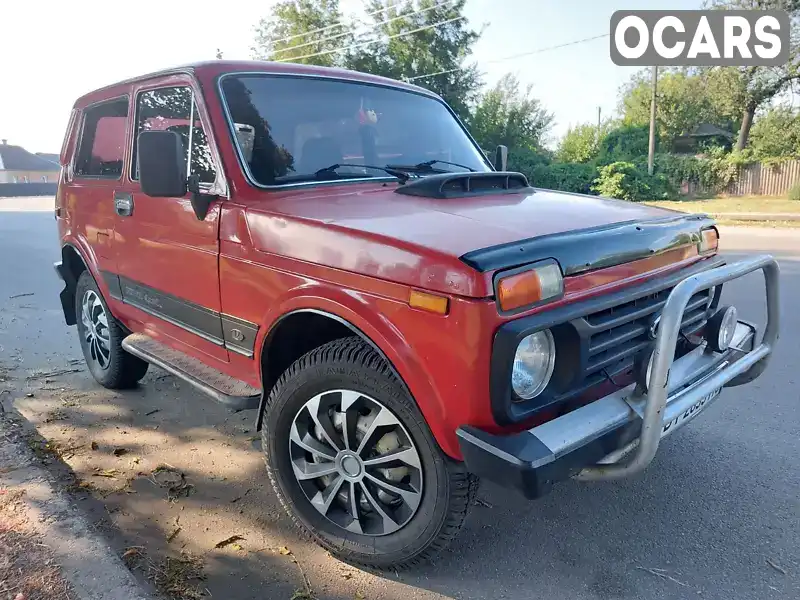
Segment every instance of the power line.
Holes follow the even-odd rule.
[[[400,15],[390,19],[369,25],[367,30],[372,30],[383,25],[436,9],[442,8],[453,3],[458,0],[449,0],[427,8],[418,10],[410,13]],[[315,40],[280,50],[274,50],[270,53],[273,55],[279,52],[293,51],[303,47],[319,44],[347,36],[352,32],[346,31],[330,37]],[[279,43],[281,40],[272,43],[273,47],[275,43]],[[368,16],[375,13],[368,13]],[[299,34],[297,37],[304,34]]]
[[[297,38],[328,30],[345,25],[341,20],[338,22],[328,26],[294,35],[274,41],[273,44],[285,42]],[[393,7],[393,5],[388,5],[377,10],[366,14],[363,16],[371,16],[387,10]]]
[[[404,32],[383,38],[360,43],[341,48],[302,56],[283,59],[274,62],[290,62],[308,58],[326,55],[365,46],[373,44],[381,41],[399,38],[447,24],[457,21],[465,19],[463,15],[454,18],[418,28],[410,31]]]
[[[531,51],[491,60],[485,61],[483,63],[495,63],[540,53],[599,39],[610,36],[609,33],[604,34],[553,46],[546,47]],[[425,78],[456,72],[464,69],[466,67],[456,67],[458,68],[449,69],[423,75],[415,76],[405,80],[409,82]]]

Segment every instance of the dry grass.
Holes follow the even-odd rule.
[[[741,197],[721,197],[704,200],[703,199],[647,202],[647,204],[687,212],[699,212],[713,214],[748,213],[785,213],[800,214],[800,202],[783,197],[751,196],[743,196]]]
[[[182,553],[178,556],[167,556],[158,560],[152,560],[147,556],[143,547],[130,547],[122,554],[122,559],[130,569],[140,569],[162,594],[173,600],[200,600],[205,597],[202,583],[205,579],[203,558],[187,553]]]
[[[0,488],[0,600],[12,599],[31,600],[73,600],[77,598],[69,585],[63,577],[50,549],[43,544],[31,526],[22,509],[21,492]]]

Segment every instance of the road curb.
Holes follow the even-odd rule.
[[[52,550],[64,577],[72,586],[79,600],[154,600],[154,596],[145,591],[114,551],[100,536],[95,527],[56,482],[55,478],[39,461],[28,446],[23,431],[27,421],[13,410],[0,404],[0,436],[3,440],[0,449],[0,489],[24,490],[21,501],[33,527],[42,538],[42,542]]]

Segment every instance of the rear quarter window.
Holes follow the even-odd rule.
[[[82,177],[118,179],[122,176],[128,112],[128,98],[124,97],[99,104],[85,109],[82,129],[75,164],[75,176]]]

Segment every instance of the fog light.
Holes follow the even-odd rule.
[[[727,307],[721,307],[711,318],[708,322],[706,328],[706,339],[710,348],[716,352],[724,352],[729,348],[732,343],[738,321],[738,314],[735,307],[731,306]]]
[[[648,389],[654,361],[655,353],[654,349],[647,352],[641,353],[635,358],[634,365],[634,376],[635,380],[644,392],[646,393]]]

